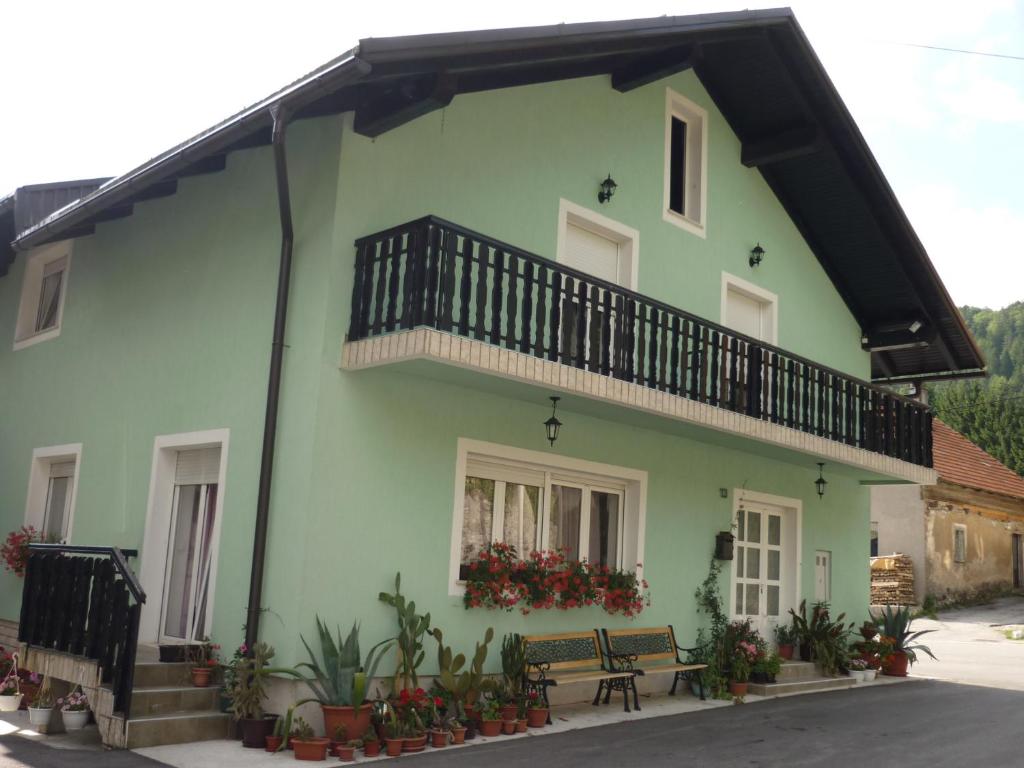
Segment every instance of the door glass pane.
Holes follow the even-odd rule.
[[[495,486],[495,480],[466,476],[464,493],[463,523],[461,545],[461,564],[466,565],[479,554],[480,550],[492,541],[492,528]]]
[[[508,482],[505,488],[503,541],[515,547],[518,554],[524,558],[537,548],[537,528],[539,511],[540,487]]]
[[[184,639],[188,637],[190,596],[193,590],[193,568],[195,561],[195,531],[198,525],[201,486],[197,485],[177,486],[177,501],[170,534],[168,563],[169,573],[165,594],[164,635]]]
[[[741,509],[737,517],[737,539],[740,541],[745,541],[745,518],[746,514],[744,510]]]
[[[736,583],[736,605],[735,610],[736,614],[740,615],[744,613],[743,607],[744,585],[740,583]]]
[[[768,515],[768,544],[777,546],[781,546],[781,517],[777,515]]]
[[[770,616],[779,616],[779,586],[773,585],[769,585],[766,589],[766,613]]]
[[[44,515],[43,531],[49,539],[59,539],[63,538],[65,519],[65,512],[69,503],[70,483],[71,477],[54,477],[49,480],[49,486]]]
[[[747,615],[757,615],[760,613],[759,598],[759,584],[745,584],[745,608],[744,613]]]
[[[760,557],[761,553],[760,549],[754,548],[748,548],[746,559],[746,577],[755,579],[760,578]]]
[[[759,543],[761,540],[761,512],[748,511],[747,532],[747,541],[753,543]]]
[[[780,555],[780,551],[776,550],[769,550],[767,554],[767,579],[776,581],[780,580],[780,564],[781,560]]]
[[[744,573],[744,547],[736,547],[735,557],[736,563],[735,567],[737,575],[742,577]]]
[[[592,563],[613,567],[617,565],[620,495],[596,490],[590,493],[589,550],[588,560]]]
[[[579,532],[582,504],[582,489],[557,485],[552,485],[552,492],[549,537],[549,549],[563,549],[568,559],[579,559]]]
[[[200,544],[201,559],[199,565],[199,587],[196,598],[196,606],[192,638],[200,638],[205,635],[206,617],[206,609],[208,601],[209,589],[210,566],[212,561],[212,535],[215,518],[216,503],[218,488],[216,484],[207,485],[206,506]]]

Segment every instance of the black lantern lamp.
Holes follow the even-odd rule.
[[[609,174],[605,180],[601,182],[598,197],[599,203],[603,204],[609,201],[613,197],[618,185],[612,178]]]
[[[757,267],[762,261],[766,252],[760,245],[759,241],[751,251],[750,250],[749,263],[751,268]]]
[[[823,477],[823,472],[824,462],[818,462],[817,464],[819,468],[819,478],[814,481],[820,499],[825,493],[827,482]]]
[[[561,397],[553,396],[549,398],[552,403],[552,416],[544,422],[547,438],[552,446],[553,446],[559,435],[559,431],[562,424],[556,417],[557,404]]]

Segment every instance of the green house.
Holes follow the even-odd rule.
[[[748,12],[362,40],[355,48],[242,112],[115,179],[20,189],[0,202],[0,511],[6,531],[28,524],[81,553],[49,557],[47,577],[0,576],[0,615],[33,647],[95,659],[98,641],[77,572],[55,561],[87,558],[115,595],[113,632],[126,632],[101,675],[114,675],[110,722],[132,734],[124,668],[154,648],[210,637],[227,648],[258,637],[275,645],[279,663],[300,662],[317,614],[345,627],[357,619],[367,645],[394,633],[393,614],[377,597],[401,571],[404,589],[457,646],[471,645],[486,629],[527,634],[671,623],[685,645],[701,626],[694,595],[725,532],[734,535],[731,559],[720,559],[727,611],[769,633],[803,600],[824,600],[858,620],[868,607],[869,486],[933,483],[930,409],[901,395],[932,379],[980,373],[985,363],[869,149],[790,11]],[[505,612],[463,607],[463,580],[472,558],[492,540],[512,544],[521,553],[562,547],[568,556],[636,573],[649,583],[650,604],[634,619],[590,607]]]

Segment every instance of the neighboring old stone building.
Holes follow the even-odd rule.
[[[934,423],[934,464],[940,479],[935,486],[876,486],[871,492],[872,556],[898,552],[911,556],[914,564],[916,602],[920,603],[929,595],[941,602],[968,598],[985,592],[1004,591],[1022,586],[1022,537],[1024,533],[1024,479],[958,432],[936,419]]]

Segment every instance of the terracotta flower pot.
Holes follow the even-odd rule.
[[[372,704],[364,704],[358,707],[321,705],[322,712],[324,717],[325,733],[330,734],[335,734],[340,726],[344,726],[346,731],[350,738],[355,738],[366,732],[370,726],[372,711]]]
[[[500,709],[501,717],[502,721],[514,720],[516,719],[518,706],[514,703],[502,705]]]
[[[896,651],[889,655],[883,660],[882,667],[883,674],[890,676],[906,677],[907,673],[909,660],[907,654],[901,651]]]
[[[375,740],[371,741],[364,741],[363,751],[366,757],[375,757],[380,754],[381,744],[380,740]]]
[[[528,718],[517,719],[516,729],[516,733],[526,733],[528,729]]]
[[[193,667],[191,670],[191,675],[193,686],[202,688],[209,687],[213,672],[213,668],[207,667]]]
[[[397,757],[401,755],[403,748],[404,739],[400,737],[398,738],[385,738],[386,754],[390,757]]]
[[[274,753],[280,748],[284,737],[273,735],[267,735],[265,738],[265,749],[267,752]]]
[[[435,748],[442,748],[447,746],[449,733],[447,731],[432,729],[430,732],[430,736],[431,746]]]
[[[729,690],[731,695],[739,697],[745,696],[747,694],[748,686],[748,682],[743,682],[729,681]]]
[[[276,718],[265,717],[253,719],[246,718],[241,720],[239,724],[242,734],[242,746],[248,748],[265,748],[266,742],[266,738],[272,734],[274,727]]]
[[[457,745],[464,744],[467,730],[465,727],[457,727],[452,729],[452,743]]]
[[[354,753],[356,747],[345,744],[340,744],[335,747],[334,755],[339,758],[341,762],[352,762],[355,758]]]
[[[506,735],[513,735],[516,731],[517,723],[516,719],[512,719],[508,720],[502,720],[502,732]]]
[[[794,646],[791,644],[780,644],[778,647],[778,652],[780,657],[785,660],[792,660],[794,653]]]
[[[502,726],[502,720],[481,720],[479,727],[479,734],[483,737],[495,737],[501,734]]]
[[[409,753],[420,752],[424,750],[427,742],[427,734],[424,733],[420,735],[404,738],[402,748],[402,752]]]
[[[531,708],[527,710],[527,715],[528,727],[533,728],[541,728],[545,726],[548,718],[549,710],[548,708]]]
[[[326,738],[309,738],[311,739],[291,740],[296,760],[315,761],[321,761],[325,760],[330,739]]]

